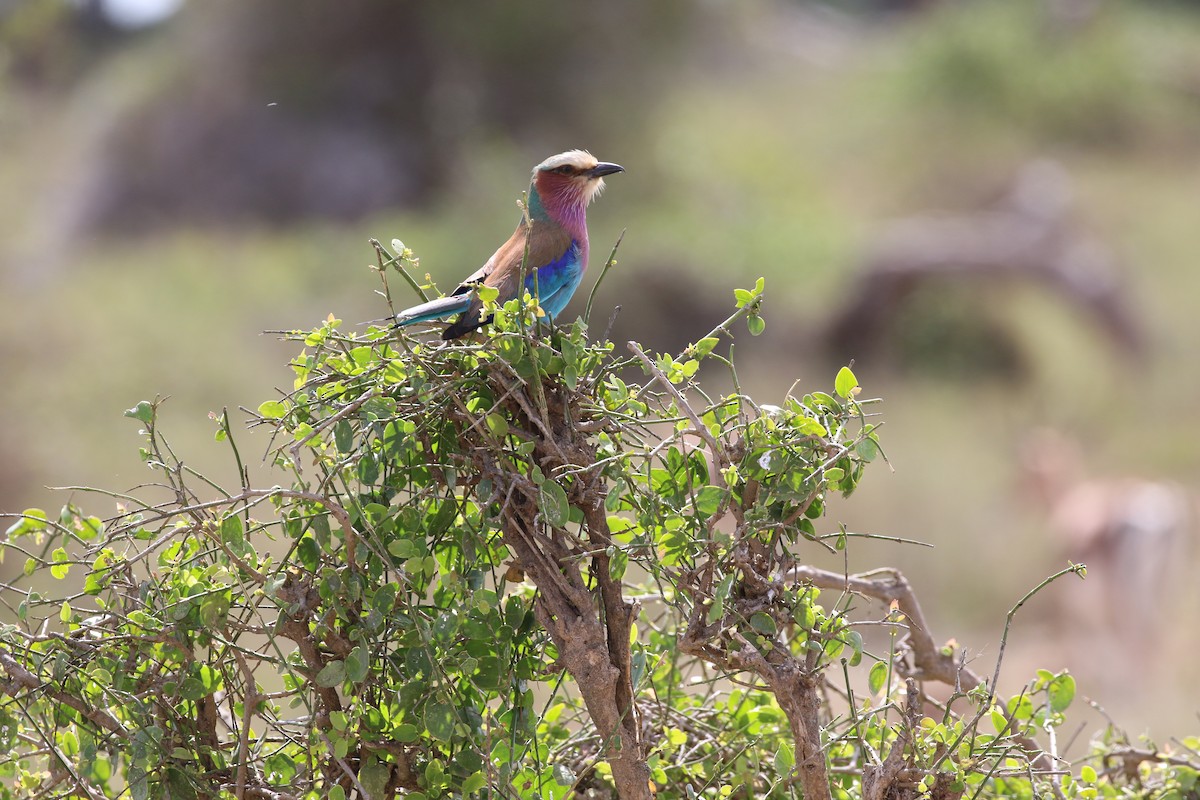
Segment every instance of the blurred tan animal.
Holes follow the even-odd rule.
[[[1057,430],[1043,429],[1032,434],[1022,447],[1021,466],[1030,491],[1046,511],[1050,528],[1063,558],[1088,565],[1086,581],[1069,583],[1060,623],[1086,625],[1085,635],[1106,632],[1118,638],[1123,651],[1144,655],[1157,645],[1170,620],[1172,607],[1168,590],[1173,576],[1189,553],[1190,502],[1186,493],[1174,483],[1136,478],[1087,478],[1078,443]]]

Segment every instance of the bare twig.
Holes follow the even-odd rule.
[[[609,271],[615,263],[615,256],[627,230],[623,228],[616,241],[604,266],[596,280],[588,297],[583,318],[586,323],[590,322],[590,317],[593,301],[601,283]]]
[[[235,790],[236,800],[244,800],[246,795],[249,760],[249,737],[254,710],[257,705],[259,698],[254,676],[240,650],[236,648],[231,648],[245,684],[245,691],[243,697],[243,710],[241,724],[238,733],[238,759]]]
[[[631,341],[626,344],[628,348],[642,364],[645,370],[670,394],[674,397],[681,412],[685,414],[692,424],[695,433],[701,437],[710,448],[712,455],[722,469],[727,468],[730,463],[728,454],[725,448],[720,445],[685,398],[658,366],[646,355],[636,342]]]

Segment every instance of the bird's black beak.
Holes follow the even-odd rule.
[[[615,163],[601,162],[586,172],[587,175],[592,178],[599,178],[607,175],[624,171],[623,167]]]

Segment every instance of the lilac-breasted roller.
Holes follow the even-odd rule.
[[[452,294],[402,311],[396,317],[397,327],[461,314],[443,333],[443,339],[455,339],[490,321],[480,319],[482,303],[474,291],[480,284],[498,289],[498,302],[503,303],[517,296],[524,259],[525,289],[537,296],[540,307],[552,320],[563,310],[578,286],[587,267],[589,248],[585,209],[604,186],[603,176],[623,171],[620,165],[600,161],[584,150],[572,150],[548,158],[533,169],[528,198],[528,210],[512,235],[479,270],[463,281]]]

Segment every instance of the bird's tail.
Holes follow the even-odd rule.
[[[396,327],[400,327],[415,323],[445,318],[464,311],[469,307],[473,299],[470,294],[448,296],[431,301],[403,310],[397,314],[395,320]]]

